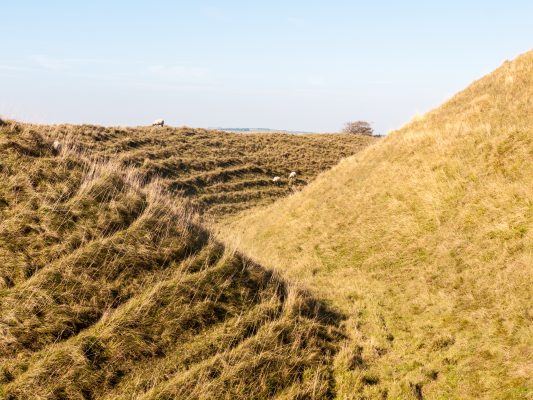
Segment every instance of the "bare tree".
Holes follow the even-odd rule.
[[[344,133],[357,134],[367,135],[372,136],[374,131],[373,130],[373,129],[369,123],[365,121],[354,121],[352,122],[347,122],[344,127],[343,131]]]

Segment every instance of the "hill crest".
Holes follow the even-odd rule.
[[[531,376],[531,339],[533,260],[528,249],[533,248],[533,139],[531,103],[533,96],[533,55],[530,51],[474,83],[449,101],[358,154],[342,161],[301,191],[270,206],[241,215],[230,229],[221,227],[223,237],[235,237],[236,246],[255,259],[293,279],[302,281],[316,293],[350,317],[346,324],[352,340],[337,358],[337,388],[339,397],[348,398],[388,396],[394,398],[527,398],[533,391]]]

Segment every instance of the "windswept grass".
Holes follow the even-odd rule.
[[[43,126],[26,124],[25,127],[77,145],[104,159],[111,159],[125,167],[135,167],[147,181],[157,179],[167,189],[178,195],[187,197],[196,209],[206,217],[225,217],[261,204],[268,204],[297,190],[310,182],[320,173],[335,165],[342,158],[353,155],[378,139],[369,136],[338,134],[315,134],[297,135],[282,133],[265,133],[241,134],[201,129],[161,127],[111,128],[87,125],[69,125]],[[291,171],[297,172],[297,178],[289,181],[288,176]],[[277,185],[271,181],[274,176],[279,176],[283,179]]]
[[[344,135],[296,136],[275,134],[243,135],[184,128],[107,128],[91,126],[39,126],[0,120],[0,398],[11,399],[386,399],[529,399],[533,393],[533,290],[533,52],[529,52],[480,80],[442,106],[364,150],[375,139]],[[296,169],[298,180],[274,185],[270,179],[275,175],[285,176]],[[206,219],[221,229],[218,241],[203,226]],[[343,157],[353,154],[308,186],[298,190]],[[260,210],[252,209],[293,192],[297,193]],[[62,147],[54,150],[51,142],[59,137]]]
[[[234,238],[237,246],[258,261],[308,285],[318,295],[350,317],[345,325],[351,337],[337,357],[335,374],[338,398],[347,399],[377,398],[426,399],[530,399],[533,393],[533,56],[530,51],[478,81],[440,107],[357,155],[343,161],[300,192],[259,211],[253,210],[238,219],[231,230],[221,225],[222,238]]]
[[[201,225],[187,201],[165,192],[165,184],[127,168],[119,161],[107,161],[73,147],[64,141],[61,151],[54,150],[50,139],[28,126],[7,122],[0,130],[0,399],[193,399],[332,398],[334,394],[332,361],[340,340],[339,317],[302,289],[294,286],[214,240]]]

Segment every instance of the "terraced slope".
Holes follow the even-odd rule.
[[[61,152],[53,151],[51,140],[21,125],[7,123],[0,127],[0,399],[176,399],[333,398],[332,360],[340,338],[337,317],[309,295],[238,254],[227,250],[207,233],[182,199],[167,196],[158,181],[146,184],[143,176],[116,163],[96,162],[88,156],[63,147]]]
[[[270,133],[240,134],[189,128],[152,127],[126,128],[108,128],[84,125],[36,126],[25,125],[27,129],[43,132],[89,150],[93,154],[106,158],[111,158],[122,165],[137,167],[147,179],[158,178],[165,187],[178,194],[188,197],[201,213],[211,217],[228,216],[260,204],[267,204],[296,190],[313,180],[317,175],[336,164],[340,159],[354,154],[377,140],[373,137],[341,134],[322,134],[294,135],[282,133]],[[291,171],[297,171],[297,178],[289,181],[288,176]],[[283,179],[277,185],[271,181],[274,176],[279,176]]]
[[[240,219],[223,237],[241,236],[235,240],[240,249],[266,265],[303,281],[324,299],[351,317],[347,323],[352,340],[337,357],[337,394],[342,399],[379,398],[410,399],[530,399],[533,395],[533,53],[532,50],[476,82],[440,107],[330,170],[300,192],[259,211],[252,211]]]

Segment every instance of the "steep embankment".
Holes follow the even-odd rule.
[[[337,358],[336,380],[339,398],[503,398],[512,399],[529,398],[533,393],[533,252],[533,52],[528,52],[476,82],[443,105],[322,175],[303,191],[259,211],[252,211],[238,220],[231,231],[239,247],[258,260],[306,283],[317,293],[350,316],[347,326],[351,334],[351,340]]]
[[[0,122],[0,399],[140,399],[333,398],[332,356],[337,350],[339,341],[338,318],[307,294],[239,255],[227,250],[204,230],[183,200],[168,197],[157,181],[146,184],[143,176],[122,167],[120,163],[98,162],[85,154],[64,148],[59,153],[52,148],[52,141],[28,126]]]
[[[337,164],[340,159],[355,154],[377,140],[373,137],[341,134],[326,134],[294,135],[281,133],[255,134],[239,134],[200,129],[162,127],[110,128],[86,125],[59,125],[55,126],[36,126],[32,128],[56,138],[64,138],[75,145],[90,150],[92,154],[112,159],[121,165],[137,168],[146,179],[157,178],[164,187],[177,194],[187,197],[203,215],[220,218],[263,204],[268,204],[310,182],[320,173]],[[288,176],[291,171],[297,171],[297,178],[289,181]],[[279,176],[283,179],[277,184],[272,182],[273,176]]]

